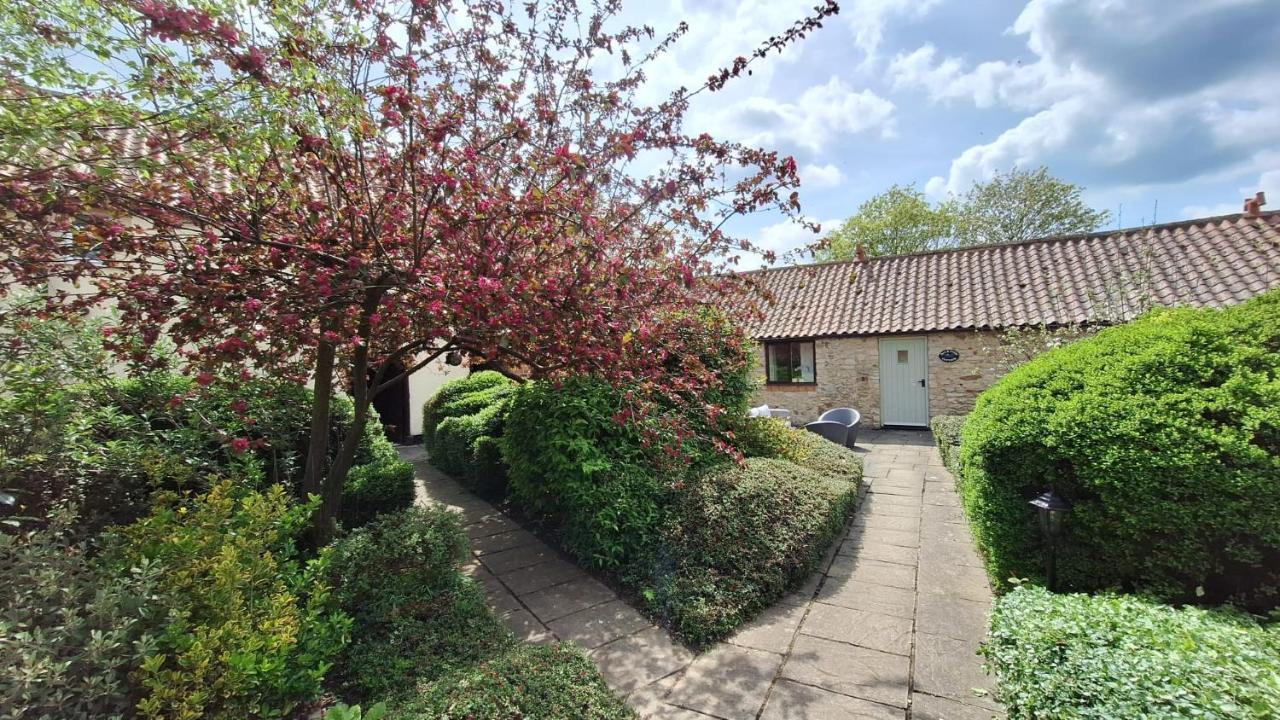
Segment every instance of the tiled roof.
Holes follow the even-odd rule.
[[[764,304],[764,317],[749,326],[752,337],[765,339],[901,333],[1125,320],[1149,305],[1221,306],[1240,302],[1280,285],[1280,211],[1253,217],[1234,215],[1185,221],[1119,231],[1041,239],[1026,242],[872,258],[866,262],[846,261],[754,271],[751,275],[775,300]]]

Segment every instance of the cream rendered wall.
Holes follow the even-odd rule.
[[[409,379],[410,411],[410,434],[417,436],[423,432],[423,418],[422,411],[424,403],[447,381],[464,377],[470,372],[465,366],[449,366],[441,360],[432,362],[410,375]]]
[[[753,403],[790,409],[797,424],[814,420],[824,411],[836,407],[853,407],[863,415],[863,427],[878,427],[881,421],[879,371],[879,335],[815,339],[816,385],[768,385],[764,383],[763,345],[758,345],[754,375],[761,384]],[[953,331],[902,336],[926,338],[930,417],[945,414],[962,414],[971,411],[976,396],[1000,377],[995,349],[1000,342],[996,333],[989,331]],[[956,362],[944,363],[937,356],[944,349],[955,349],[960,356]]]

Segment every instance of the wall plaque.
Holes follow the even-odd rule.
[[[944,349],[938,354],[938,358],[943,362],[947,362],[948,363],[957,361],[961,355],[955,349]]]

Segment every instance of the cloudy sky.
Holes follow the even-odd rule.
[[[1280,208],[1280,0],[878,0],[841,0],[841,13],[820,31],[723,92],[698,98],[689,128],[773,147],[795,156],[802,167],[804,212],[827,227],[854,211],[861,201],[895,183],[914,183],[935,198],[965,191],[971,183],[1012,167],[1047,165],[1054,174],[1087,187],[1086,200],[1123,218],[1123,226],[1239,211],[1244,195],[1267,189],[1273,209]],[[804,14],[815,0],[630,0],[623,15],[663,31],[683,19],[691,25],[689,35],[650,74],[661,83],[697,86],[717,67]],[[803,243],[807,234],[777,218],[760,216],[739,227],[773,249],[786,250]]]

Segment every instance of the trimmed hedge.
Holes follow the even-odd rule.
[[[395,458],[358,465],[350,470],[343,491],[340,519],[345,528],[350,529],[364,525],[381,514],[407,508],[413,505],[416,493],[414,469],[411,464]]]
[[[940,415],[932,418],[930,423],[931,429],[943,463],[952,473],[958,475],[960,458],[961,434],[967,415]]]
[[[516,385],[514,381],[495,371],[480,371],[461,378],[444,383],[423,406],[423,441],[428,454],[435,452],[435,442],[434,431],[445,418],[475,414],[492,403],[505,392],[510,392]]]
[[[512,496],[526,511],[544,518],[563,530],[565,548],[588,566],[611,569],[647,561],[658,533],[665,489],[647,458],[639,426],[633,423],[621,424],[613,418],[624,407],[621,395],[604,381],[588,377],[574,377],[559,387],[543,382],[525,384],[513,395],[501,443]]]
[[[1225,310],[1156,310],[1137,320],[1045,354],[1011,372],[981,396],[964,429],[961,492],[977,540],[985,550],[992,579],[1002,586],[1009,577],[1038,577],[1046,550],[1028,501],[1050,484],[1075,504],[1059,554],[1058,575],[1064,588],[1082,590],[1114,588],[1151,593],[1170,601],[1204,603],[1235,602],[1263,611],[1280,601],[1280,359],[1280,292],[1274,292]]]
[[[336,586],[334,600],[353,617],[352,641],[338,664],[337,677],[349,699],[387,703],[394,718],[444,718],[500,720],[519,718],[634,718],[623,702],[611,693],[593,664],[570,646],[543,647],[519,643],[487,607],[482,588],[458,569],[468,556],[468,545],[458,514],[441,508],[416,508],[383,516],[335,544],[330,571]]]
[[[424,406],[424,445],[433,464],[473,491],[488,497],[498,497],[505,493],[507,480],[506,469],[497,446],[497,437],[502,434],[507,412],[508,400],[517,387],[513,380],[493,371],[483,371],[461,379],[447,383]]]
[[[399,709],[395,717],[405,720],[512,720],[520,718],[543,720],[631,720],[638,716],[609,690],[593,663],[569,645],[547,646],[524,644],[480,664],[459,670],[430,685],[422,694]]]
[[[805,581],[815,568],[855,508],[860,475],[847,481],[835,480],[783,460],[752,458],[740,465],[725,463],[687,482],[674,496],[670,516],[664,528],[664,556],[657,568],[671,567],[669,574],[656,576],[653,587],[642,590],[656,613],[667,619],[673,631],[697,647],[722,639],[733,629]]]
[[[994,608],[990,633],[982,651],[998,679],[999,695],[1012,719],[1106,720],[1128,718],[1219,720],[1280,717],[1280,634],[1275,627],[1263,628],[1244,615],[1191,608],[1179,609],[1128,596],[1055,595],[1039,588],[1022,587],[1001,598]]]
[[[786,460],[831,478],[858,482],[862,474],[862,461],[860,456],[851,450],[826,440],[819,435],[800,429],[790,427],[776,418],[744,418],[734,431],[734,442],[745,457],[759,457]]]

